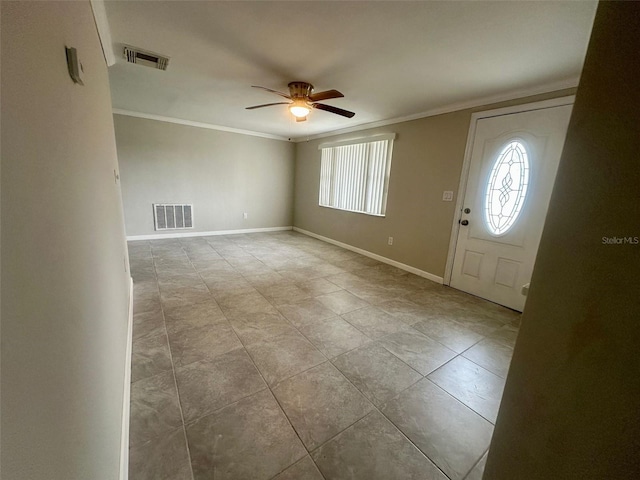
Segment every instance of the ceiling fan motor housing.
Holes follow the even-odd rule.
[[[307,99],[312,93],[313,89],[313,85],[305,82],[292,82],[288,84],[290,95],[293,99]]]

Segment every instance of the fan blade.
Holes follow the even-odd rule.
[[[269,92],[274,93],[288,99],[290,99],[292,98],[288,95],[284,93],[265,87],[252,85],[252,88],[257,88],[262,89]]]
[[[312,106],[314,108],[326,111],[343,116],[348,118],[352,118],[356,113],[349,111],[343,109],[328,105],[316,103],[313,103]]]
[[[307,120],[307,119],[306,115],[305,117],[296,117],[296,122],[303,122]]]
[[[246,109],[250,110],[260,108],[271,106],[275,105],[290,104],[290,102],[274,102],[276,103],[271,103],[258,105],[254,106],[246,107]]]
[[[330,90],[311,94],[308,98],[312,102],[344,97],[342,93],[336,90]]]

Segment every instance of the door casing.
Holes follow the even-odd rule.
[[[471,161],[472,148],[475,139],[476,127],[478,120],[488,118],[511,114],[520,113],[554,107],[569,105],[573,105],[575,99],[575,95],[571,95],[543,101],[491,110],[472,113],[465,151],[462,171],[458,191],[454,218],[452,227],[447,259],[443,281],[444,285],[450,285],[451,281],[454,260],[460,226],[459,222],[461,218]]]

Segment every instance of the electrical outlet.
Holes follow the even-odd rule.
[[[393,245],[393,237],[388,237],[388,245]]]
[[[245,212],[243,214],[243,219],[247,220],[246,219],[248,218],[248,214],[249,213]]]
[[[443,193],[442,200],[445,201],[453,201],[454,193],[453,191],[444,191]]]

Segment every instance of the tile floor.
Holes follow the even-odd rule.
[[[134,288],[134,311],[130,443],[130,480],[228,480],[448,479],[480,480],[518,328],[519,315],[509,310],[329,244],[291,231],[284,232],[131,242],[129,247]]]

